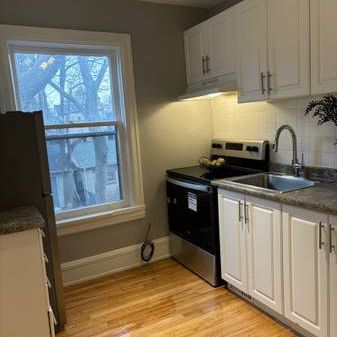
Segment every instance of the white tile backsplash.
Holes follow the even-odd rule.
[[[332,122],[321,126],[317,126],[317,120],[309,116],[304,116],[305,108],[312,97],[301,98],[268,103],[269,102],[259,102],[238,104],[236,95],[223,95],[215,99],[211,102],[213,125],[213,138],[222,138],[267,139],[272,142],[277,128],[284,124],[289,124],[295,129],[298,139],[298,155],[300,160],[303,153],[305,165],[325,167],[337,168],[337,151],[335,143],[337,135],[337,128]],[[289,164],[292,157],[292,150],[291,137],[285,130],[280,139],[280,151],[276,154],[272,154],[272,161]]]

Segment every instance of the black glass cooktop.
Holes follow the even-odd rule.
[[[213,171],[200,166],[196,166],[174,169],[167,170],[167,176],[174,178],[179,178],[184,180],[193,181],[205,184],[210,184],[211,180],[221,179],[250,174],[261,172],[260,170],[256,170],[254,169],[227,165],[222,168]]]

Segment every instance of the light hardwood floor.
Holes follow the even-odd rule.
[[[57,337],[149,337],[184,337],[188,336],[199,337],[221,337],[225,336],[248,337],[290,337],[295,335],[265,315],[223,288],[215,289],[187,270],[172,260],[168,259],[90,282],[66,288],[65,296],[68,320],[66,331],[57,335]]]

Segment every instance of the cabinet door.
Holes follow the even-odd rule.
[[[309,12],[309,0],[268,0],[268,53],[269,73],[267,77],[269,83],[270,99],[276,99],[280,98],[302,96],[310,94],[310,57]]]
[[[11,234],[0,236],[0,268],[1,272],[0,285],[0,296],[1,300],[0,311],[0,337],[21,337],[25,336],[44,337],[50,336],[50,327],[48,319],[48,311],[49,307],[48,298],[48,293],[46,287],[46,278],[42,253],[41,249],[42,245],[40,236],[37,230],[33,229]]]
[[[209,58],[209,71],[208,76],[213,77],[230,74],[235,72],[234,55],[234,43],[235,39],[234,32],[235,30],[234,9],[232,8],[219,14],[207,21],[207,55]]]
[[[205,35],[204,24],[200,24],[184,32],[184,40],[185,54],[186,70],[187,82],[188,84],[200,81],[204,78],[205,69],[205,65],[203,62],[203,58],[205,55],[205,47],[204,43],[205,39]]]
[[[322,94],[337,91],[337,0],[311,0],[311,7],[310,11],[311,19],[311,90],[312,94]]]
[[[263,100],[267,99],[266,80],[263,76],[266,76],[267,70],[267,9],[266,0],[247,0],[235,6],[236,14],[235,20],[236,24],[236,36],[237,44],[236,49],[237,53],[236,55],[237,61],[236,66],[238,86],[239,93],[238,98],[238,102],[246,102],[250,101]]]
[[[221,274],[223,279],[240,290],[247,293],[248,292],[247,275],[246,247],[245,232],[243,224],[243,212],[244,196],[236,193],[220,190],[218,195],[219,213],[220,250],[221,254]]]
[[[249,294],[260,302],[277,312],[283,314],[282,258],[281,247],[281,208],[280,204],[247,196],[246,199],[246,211],[248,211],[248,217],[246,221],[248,256]]]
[[[337,318],[336,320],[337,314],[337,217],[331,217],[330,222],[332,226],[331,229],[331,240],[330,263],[330,337],[337,337]]]
[[[285,317],[299,325],[314,335],[322,337],[327,337],[327,325],[328,305],[327,298],[328,290],[327,285],[328,273],[327,269],[328,263],[327,248],[327,216],[322,214],[298,208],[288,206],[284,206],[282,218],[283,225],[284,263],[284,285]],[[319,243],[321,238],[322,245]]]

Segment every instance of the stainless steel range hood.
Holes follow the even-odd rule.
[[[237,92],[237,86],[235,78],[227,78],[219,77],[217,78],[211,79],[207,81],[204,81],[189,85],[187,89],[183,94],[178,97],[178,100],[182,101],[193,100],[198,100],[211,99],[222,94],[228,93]]]

